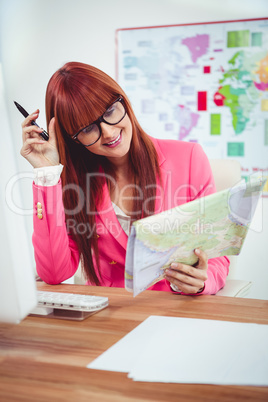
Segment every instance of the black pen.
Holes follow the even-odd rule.
[[[20,105],[16,102],[14,100],[14,103],[17,108],[22,114],[25,118],[29,116],[29,113]],[[43,139],[47,141],[49,140],[49,135],[44,129],[40,134]],[[32,122],[31,120],[31,124],[36,126],[40,128],[38,124],[33,120]]]

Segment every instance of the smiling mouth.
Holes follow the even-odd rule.
[[[117,138],[114,138],[116,139],[105,144],[103,145],[109,146],[115,144],[120,140],[121,136],[121,130],[120,133]]]

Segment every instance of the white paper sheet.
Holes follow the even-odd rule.
[[[159,328],[158,329],[159,324],[158,320],[153,319],[156,317],[152,316],[147,318],[147,319],[110,348],[87,366],[88,368],[112,371],[125,372],[129,372],[133,366],[136,359],[140,354],[144,346],[146,347],[147,344]]]
[[[268,385],[268,326],[264,325],[184,318],[151,316],[115,345],[88,366],[90,368],[128,372],[130,378],[140,381],[187,383],[226,384],[241,385]]]

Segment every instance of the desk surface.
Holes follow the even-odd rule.
[[[135,298],[123,289],[111,288],[100,288],[77,285],[63,285],[51,286],[38,282],[38,289],[43,290],[101,295],[109,297],[109,307],[81,322],[42,317],[27,317],[18,325],[0,324],[0,400],[7,401],[80,401],[162,401],[246,401],[268,401],[268,387],[223,386],[207,385],[150,383],[135,382],[127,378],[128,374],[87,369],[86,365],[115,343],[150,315],[159,315],[211,319],[268,324],[268,301],[214,296],[180,296],[165,292],[146,291]],[[200,368],[202,371],[202,352],[199,359]]]

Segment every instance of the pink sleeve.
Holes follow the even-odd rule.
[[[77,269],[79,261],[79,254],[77,246],[74,240],[68,235],[65,222],[65,216],[62,198],[62,190],[61,181],[58,185],[48,187],[38,186],[33,183],[33,190],[34,212],[33,222],[34,230],[32,238],[33,242],[37,272],[41,279],[50,284],[58,284],[74,275]]]
[[[208,268],[207,272],[208,278],[206,282],[205,283],[205,287],[203,291],[199,294],[216,294],[220,289],[224,287],[229,270],[230,261],[229,261],[228,257],[224,256],[226,257],[221,257],[209,259],[208,262]]]

